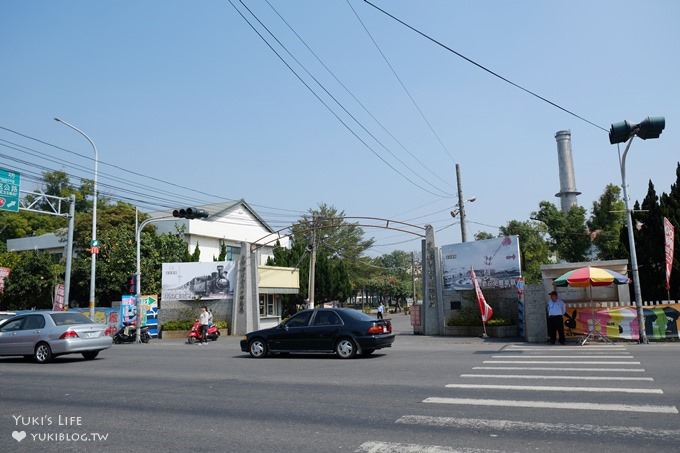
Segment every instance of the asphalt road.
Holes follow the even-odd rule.
[[[78,356],[58,357],[53,364],[39,365],[16,358],[0,358],[0,445],[3,451],[197,451],[220,452],[504,452],[677,451],[680,440],[680,390],[676,383],[680,342],[643,345],[632,344],[571,346],[552,346],[468,338],[413,336],[405,315],[392,315],[398,336],[393,348],[377,351],[373,356],[345,361],[330,355],[286,356],[255,360],[240,351],[237,337],[224,337],[206,346],[188,345],[180,341],[154,340],[148,344],[116,345],[88,363]]]

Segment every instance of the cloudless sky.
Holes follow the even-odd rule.
[[[643,200],[651,179],[658,194],[670,191],[680,157],[680,2],[672,0],[476,1],[376,0],[372,3],[444,46],[439,45],[361,0],[167,0],[65,1],[3,0],[0,4],[0,166],[22,173],[22,191],[34,190],[42,171],[63,170],[75,181],[93,177],[93,150],[82,136],[52,119],[57,116],[77,126],[90,136],[99,150],[99,181],[102,194],[123,198],[147,211],[244,198],[275,231],[293,223],[303,214],[325,202],[352,217],[385,218],[417,225],[433,224],[438,245],[461,242],[460,224],[449,214],[458,201],[455,165],[460,164],[464,199],[475,197],[475,203],[466,203],[468,241],[480,230],[495,234],[511,220],[527,221],[543,199],[560,206],[555,194],[560,190],[555,132],[570,129],[579,204],[590,210],[608,183],[622,184],[616,145],[609,145],[607,131],[612,123],[624,120],[639,122],[649,115],[664,115],[667,125],[659,140],[634,140],[626,164],[631,202]],[[366,235],[377,239],[371,255],[421,248],[418,237],[366,226]],[[453,51],[563,108],[556,107],[479,68]],[[356,220],[374,226],[380,222]]]

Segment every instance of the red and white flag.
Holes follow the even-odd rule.
[[[473,268],[471,268],[471,278],[473,281],[475,292],[483,323],[485,323],[492,318],[493,314],[492,308],[488,305],[486,301],[479,285],[477,281],[476,275]]]
[[[668,219],[664,217],[665,250],[666,268],[666,278],[665,289],[668,290],[670,289],[670,277],[673,263],[674,249],[674,227]]]

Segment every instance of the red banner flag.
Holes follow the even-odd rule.
[[[665,289],[668,291],[670,288],[670,277],[672,268],[674,252],[674,227],[668,219],[664,217],[665,250],[666,266],[666,280]]]
[[[488,305],[486,301],[479,285],[477,281],[476,275],[473,268],[471,268],[471,276],[476,294],[476,296],[482,319],[483,323],[486,323],[493,316],[493,312],[492,308]]]

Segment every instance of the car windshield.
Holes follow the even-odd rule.
[[[82,314],[73,312],[64,312],[60,313],[51,313],[50,315],[56,325],[60,326],[64,325],[85,324],[90,324],[94,323],[94,322]]]

